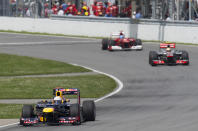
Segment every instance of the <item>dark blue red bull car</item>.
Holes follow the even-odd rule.
[[[83,122],[88,121],[95,121],[96,113],[95,105],[94,101],[90,100],[84,101],[83,102],[81,106],[80,94],[80,90],[75,88],[71,88],[67,89],[63,88],[55,88],[53,91],[53,95],[55,95],[55,97],[60,97],[61,99],[62,100],[57,100],[53,99],[52,101],[44,101],[38,102],[35,106],[31,105],[25,105],[23,106],[20,120],[20,125],[26,126],[38,124],[54,124],[58,125],[63,124],[68,124],[79,125]],[[67,95],[72,95],[77,96],[76,99],[72,98],[72,99],[77,101],[75,103],[71,103],[69,99],[65,99],[64,95],[69,96]]]

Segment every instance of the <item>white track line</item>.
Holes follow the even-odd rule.
[[[16,125],[20,123],[18,122],[16,123],[9,124],[1,126],[0,127],[0,128],[4,128],[10,126]]]
[[[99,71],[92,68],[80,65],[72,63],[70,63],[70,64],[83,67],[93,71],[94,72],[101,74],[103,74],[110,77],[116,81],[118,85],[118,87],[116,88],[117,89],[112,92],[102,97],[95,100],[95,102],[98,102],[103,100],[107,98],[116,94],[123,89],[123,84],[119,79],[112,75]]]

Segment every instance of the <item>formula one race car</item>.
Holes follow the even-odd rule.
[[[122,35],[122,32],[120,33],[115,33],[110,35],[112,36],[108,39],[103,39],[102,42],[102,50],[116,51],[117,50],[137,50],[139,51],[143,49],[142,42],[140,39],[130,38],[125,38],[123,33]]]
[[[82,107],[80,104],[80,92],[78,89],[74,88],[67,89],[61,88],[57,88],[53,89],[53,95],[56,95],[52,101],[48,102],[49,101],[44,101],[38,102],[36,106],[34,107],[31,105],[24,105],[22,109],[22,112],[20,120],[20,125],[26,126],[31,125],[33,125],[41,123],[45,123],[49,125],[54,124],[69,124],[78,125],[85,121],[95,121],[96,113],[96,109],[94,101],[88,100],[83,102]],[[77,96],[77,100],[76,98],[77,103],[73,104],[71,104],[69,99],[65,99],[62,95],[73,95]]]
[[[153,66],[160,65],[165,65],[163,64],[170,65],[189,65],[189,56],[187,51],[181,50],[175,50],[175,43],[161,43],[160,46],[160,50],[158,52],[154,51],[150,51],[149,56],[149,64]]]

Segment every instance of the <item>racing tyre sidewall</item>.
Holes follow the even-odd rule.
[[[102,50],[107,50],[108,48],[108,39],[104,38],[106,39],[102,39]]]
[[[84,101],[83,104],[83,115],[86,121],[95,121],[96,115],[96,109],[94,101],[90,100],[88,101]]]
[[[155,66],[157,65],[153,63],[153,60],[157,60],[157,52],[155,51],[150,51],[149,54],[149,64],[153,66]]]
[[[22,109],[22,116],[20,117],[25,118],[32,118],[34,115],[34,109],[32,105],[24,105]]]

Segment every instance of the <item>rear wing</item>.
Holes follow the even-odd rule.
[[[174,43],[161,43],[160,46],[160,48],[175,48],[176,46],[176,44]]]
[[[60,91],[61,93],[62,91],[62,95],[78,95],[80,91],[79,89],[75,88],[66,88],[68,89],[62,88],[54,88],[53,91],[53,95],[56,95],[56,92]]]

